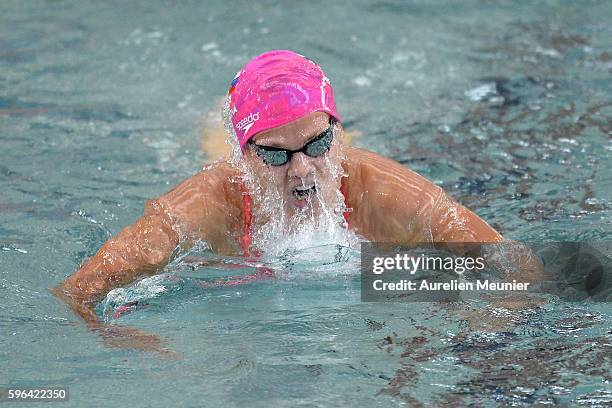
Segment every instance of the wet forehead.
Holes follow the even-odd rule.
[[[323,112],[314,112],[303,118],[297,120],[285,125],[259,134],[254,137],[253,141],[259,145],[291,149],[293,150],[301,148],[306,142],[328,128],[329,124],[329,116]]]

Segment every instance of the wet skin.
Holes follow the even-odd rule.
[[[279,166],[266,165],[249,144],[244,147],[244,159],[264,189],[275,188],[283,195],[284,212],[291,217],[296,211],[304,210],[311,202],[315,211],[321,211],[319,199],[326,203],[330,203],[336,190],[340,188],[340,179],[330,172],[330,166],[341,169],[341,148],[340,143],[342,132],[341,125],[335,123],[333,127],[335,136],[329,151],[325,154],[312,158],[301,152],[293,154],[290,161],[286,164]],[[258,134],[253,138],[253,142],[259,146],[279,148],[295,151],[300,149],[330,126],[329,116],[321,112],[316,112],[286,125]]]
[[[295,188],[312,183],[315,178],[320,182],[316,193],[325,199],[341,186],[328,173],[326,160],[341,165],[347,176],[342,181],[346,195],[346,200],[351,209],[349,224],[357,233],[370,240],[410,243],[421,242],[492,242],[502,240],[501,235],[476,215],[447,196],[441,188],[396,162],[371,152],[342,146],[342,128],[338,123],[332,146],[327,154],[313,159],[299,152],[284,166],[268,166],[250,149],[245,149],[244,159],[266,186],[274,185],[283,192],[288,213],[299,210],[303,203],[293,195]],[[124,285],[143,275],[153,274],[167,263],[179,243],[206,240],[216,252],[224,254],[240,254],[238,242],[244,228],[243,186],[235,181],[241,170],[222,160],[188,179],[163,196],[146,203],[144,215],[136,222],[105,243],[98,252],[60,285],[64,292],[82,301],[97,301],[113,288]],[[254,140],[257,144],[296,150],[329,126],[328,115],[317,112],[282,127],[257,135]]]
[[[244,149],[244,161],[260,181],[263,190],[274,188],[282,194],[284,209],[288,215],[304,209],[307,197],[311,199],[315,211],[319,211],[318,202],[330,203],[342,183],[346,201],[351,209],[348,225],[367,240],[412,244],[422,242],[495,242],[503,240],[502,236],[479,217],[452,199],[440,188],[423,177],[394,161],[365,150],[342,146],[342,125],[336,124],[332,146],[326,154],[313,158],[301,153],[294,154],[290,162],[282,166],[267,166],[249,146]],[[241,254],[239,242],[244,230],[244,186],[240,181],[241,171],[227,161],[220,161],[186,180],[164,195],[146,203],[144,215],[136,222],[105,243],[95,255],[83,263],[79,269],[53,290],[90,324],[99,325],[92,307],[112,289],[126,285],[142,276],[155,274],[170,260],[179,243],[186,246],[200,239],[209,243],[214,251],[223,254]],[[316,112],[283,126],[257,135],[253,141],[259,145],[297,150],[329,127],[329,116],[324,113]],[[257,197],[253,197],[253,229],[265,221],[257,212]],[[334,167],[343,170],[346,177],[334,177],[329,170]],[[304,190],[315,185],[316,189],[304,195],[296,193],[296,189]]]

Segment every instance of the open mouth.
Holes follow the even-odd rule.
[[[317,186],[313,185],[309,187],[298,187],[293,190],[293,195],[296,199],[300,200],[310,196],[316,193],[316,187]]]

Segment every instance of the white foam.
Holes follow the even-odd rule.
[[[207,43],[206,42],[203,46],[202,44],[201,51],[203,52],[207,52],[218,48],[218,44],[215,42],[211,42]]]
[[[371,81],[368,77],[363,76],[360,76],[353,78],[352,82],[356,85],[361,87],[370,86],[372,82]]]
[[[494,83],[485,83],[467,91],[464,93],[470,100],[475,101],[480,101],[491,95],[494,95],[496,92]]]

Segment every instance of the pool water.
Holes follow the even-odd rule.
[[[388,156],[430,178],[510,238],[523,241],[606,241],[612,233],[612,3],[605,1],[575,2],[393,1],[303,2],[286,6],[267,1],[257,3],[144,1],[137,2],[17,1],[2,2],[0,20],[0,299],[0,386],[68,386],[71,397],[66,406],[396,406],[517,406],[538,404],[600,407],[612,405],[610,358],[611,315],[610,302],[567,302],[550,295],[540,307],[515,311],[492,308],[480,300],[459,304],[361,302],[358,249],[316,241],[268,262],[276,277],[236,286],[206,285],[217,278],[252,273],[259,267],[237,258],[222,258],[199,246],[170,263],[161,274],[109,294],[96,311],[112,325],[135,327],[162,338],[173,356],[109,347],[48,290],[69,275],[106,240],[140,216],[146,199],[158,196],[211,160],[201,148],[202,119],[217,107],[235,73],[250,57],[274,48],[291,48],[317,61],[331,79],[345,127],[354,133],[353,144]],[[136,300],[140,303],[114,318],[115,306]]]

